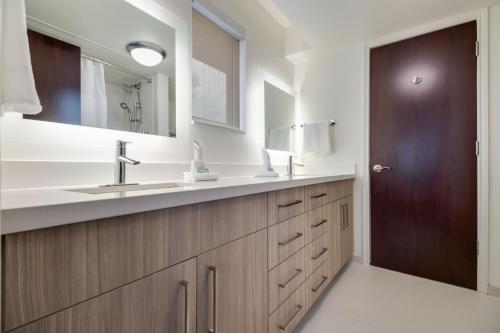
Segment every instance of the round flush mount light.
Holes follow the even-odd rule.
[[[166,53],[164,49],[157,45],[152,43],[144,42],[132,42],[127,45],[126,49],[135,60],[142,65],[149,67],[155,66],[161,63],[166,57]]]

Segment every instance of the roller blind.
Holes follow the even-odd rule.
[[[199,118],[239,128],[239,79],[240,53],[239,40],[227,32],[195,9],[194,8],[192,13],[193,45],[193,116]]]

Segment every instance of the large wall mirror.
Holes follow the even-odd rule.
[[[283,90],[267,81],[264,81],[265,109],[265,145],[266,149],[291,152],[295,150],[294,144],[295,140],[295,96],[289,92]]]
[[[23,116],[30,119],[172,137],[176,137],[176,52],[175,48],[176,30],[124,0],[26,0],[26,8],[31,58],[36,86],[43,108],[40,114],[33,116]]]

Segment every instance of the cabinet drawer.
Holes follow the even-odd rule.
[[[311,210],[306,213],[305,232],[305,243],[307,244],[319,237],[330,230],[331,225],[332,209],[330,204]]]
[[[273,226],[268,229],[268,268],[271,269],[288,258],[290,256],[304,247],[305,243],[304,233],[305,223],[305,215],[303,214],[280,223]]]
[[[139,280],[127,285],[34,322],[13,331],[12,333],[103,333],[115,332],[126,333],[149,332],[181,332],[196,333],[196,258]]]
[[[269,333],[291,333],[293,331],[304,316],[306,312],[306,303],[305,286],[304,284],[296,290],[269,318]]]
[[[250,234],[267,227],[267,193],[261,193],[252,195],[233,198],[203,203],[195,205],[187,206],[188,210],[192,211],[196,208],[200,224],[200,243],[201,253],[208,251]]]
[[[315,240],[309,244],[305,247],[305,258],[306,272],[306,276],[310,276],[318,267],[328,260],[331,250],[330,237],[329,233],[325,233],[319,238]]]
[[[331,278],[329,272],[329,267],[328,262],[325,262],[307,279],[304,285],[306,286],[306,304],[308,311],[318,298],[324,291],[330,282]]]
[[[305,281],[305,263],[304,248],[298,252],[269,272],[268,278],[269,284],[268,283],[269,297],[269,313],[272,313],[283,301]]]
[[[348,196],[352,195],[353,191],[353,184],[354,180],[350,179],[349,180],[345,180],[332,182],[328,184],[329,186],[329,193],[330,191],[332,197],[332,201],[335,201]]]
[[[304,213],[305,209],[304,196],[304,187],[297,187],[268,193],[268,222],[270,226],[276,223]]]
[[[319,184],[311,185],[305,187],[305,209],[306,211],[320,207],[328,203],[333,201],[333,197],[331,192],[332,186],[328,183],[323,183]]]

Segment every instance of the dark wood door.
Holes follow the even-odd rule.
[[[477,235],[477,159],[476,155],[477,121],[476,75],[477,61],[475,48],[476,36],[476,22],[471,22],[371,50],[370,61],[370,144],[371,218],[371,259],[373,265],[464,287],[476,289],[477,263],[476,245]],[[375,165],[391,167],[378,172],[372,170]]]

